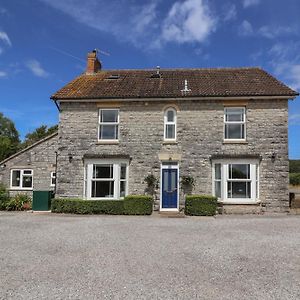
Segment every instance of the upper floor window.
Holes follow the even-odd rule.
[[[176,140],[176,120],[177,122],[176,110],[173,108],[169,108],[165,111],[164,116],[164,139],[167,140]]]
[[[119,134],[119,109],[100,109],[99,112],[99,140],[118,140]]]
[[[230,108],[225,108],[224,113],[224,124],[225,122],[224,130],[224,134],[225,140],[244,140],[245,138],[245,133],[246,129],[245,124],[245,108],[243,107],[228,107]]]
[[[15,170],[11,170],[11,188],[14,189],[32,189],[33,187],[33,171],[29,169],[13,169]]]

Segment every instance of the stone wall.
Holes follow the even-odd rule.
[[[4,184],[8,188],[10,188],[10,179],[11,169],[33,169],[33,190],[52,190],[55,188],[50,186],[51,182],[51,172],[55,172],[55,151],[57,151],[58,145],[58,137],[57,133],[32,146],[16,155],[10,159],[3,162],[0,166],[0,182]],[[12,196],[18,193],[24,193],[32,195],[32,190],[30,191],[19,189],[10,189],[10,195]]]
[[[152,173],[159,178],[160,174],[160,165],[159,154],[181,154],[181,161],[179,161],[180,175],[190,175],[194,177],[196,182],[194,193],[212,194],[212,168],[210,159],[212,155],[257,155],[261,156],[260,167],[260,200],[263,208],[274,211],[288,211],[289,200],[288,187],[288,161],[287,132],[288,108],[286,100],[249,100],[247,106],[247,143],[239,144],[227,144],[223,142],[223,121],[224,105],[223,101],[184,100],[171,103],[166,101],[148,101],[124,102],[120,103],[120,136],[118,144],[102,144],[98,142],[98,108],[96,103],[61,103],[59,134],[58,179],[57,192],[60,197],[83,197],[84,183],[84,171],[83,156],[87,154],[102,154],[128,155],[132,158],[129,169],[129,194],[142,194],[145,190],[144,178],[147,174]],[[164,127],[163,120],[164,109],[169,106],[177,106],[177,143],[164,143],[163,138]],[[271,160],[272,152],[276,154],[275,161]],[[68,160],[71,154],[73,160]]]

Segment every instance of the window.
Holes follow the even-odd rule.
[[[176,114],[176,110],[173,108],[169,108],[165,111],[164,116],[164,139],[167,140],[176,140],[176,118],[177,118]]]
[[[32,170],[24,169],[19,169],[17,170],[11,170],[11,188],[16,189],[32,189],[33,185],[33,172]]]
[[[100,109],[99,112],[99,140],[118,140],[119,134],[119,110],[117,109]]]
[[[95,160],[95,161],[87,163],[86,197],[89,199],[117,199],[125,197],[127,194],[128,165],[126,162],[114,161],[99,160]]]
[[[50,186],[53,187],[56,185],[56,172],[51,172],[51,176],[50,174],[51,179]]]
[[[215,162],[213,165],[214,167],[213,177],[214,191],[214,195],[225,202],[227,201],[234,202],[253,201],[258,198],[259,179],[258,178],[258,163],[255,161],[234,160],[230,161]]]
[[[231,107],[229,108],[225,108],[224,115],[224,124],[225,122],[224,130],[224,134],[225,140],[244,140],[245,138],[245,129],[246,131],[245,122],[245,108],[239,107]]]

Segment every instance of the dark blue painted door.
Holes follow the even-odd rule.
[[[178,192],[177,188],[178,178],[178,170],[176,169],[163,169],[162,172],[162,208],[177,208],[177,200]]]

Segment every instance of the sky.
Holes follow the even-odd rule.
[[[294,89],[300,91],[300,0],[294,0],[155,0],[0,0],[0,112],[14,121],[21,137],[43,124],[50,126],[58,123],[58,111],[49,96],[85,70],[87,53],[95,48],[100,50],[100,57],[104,69],[133,69],[154,68],[158,65],[162,68],[181,68],[260,66]],[[293,159],[300,158],[300,96],[289,102],[289,156]]]

